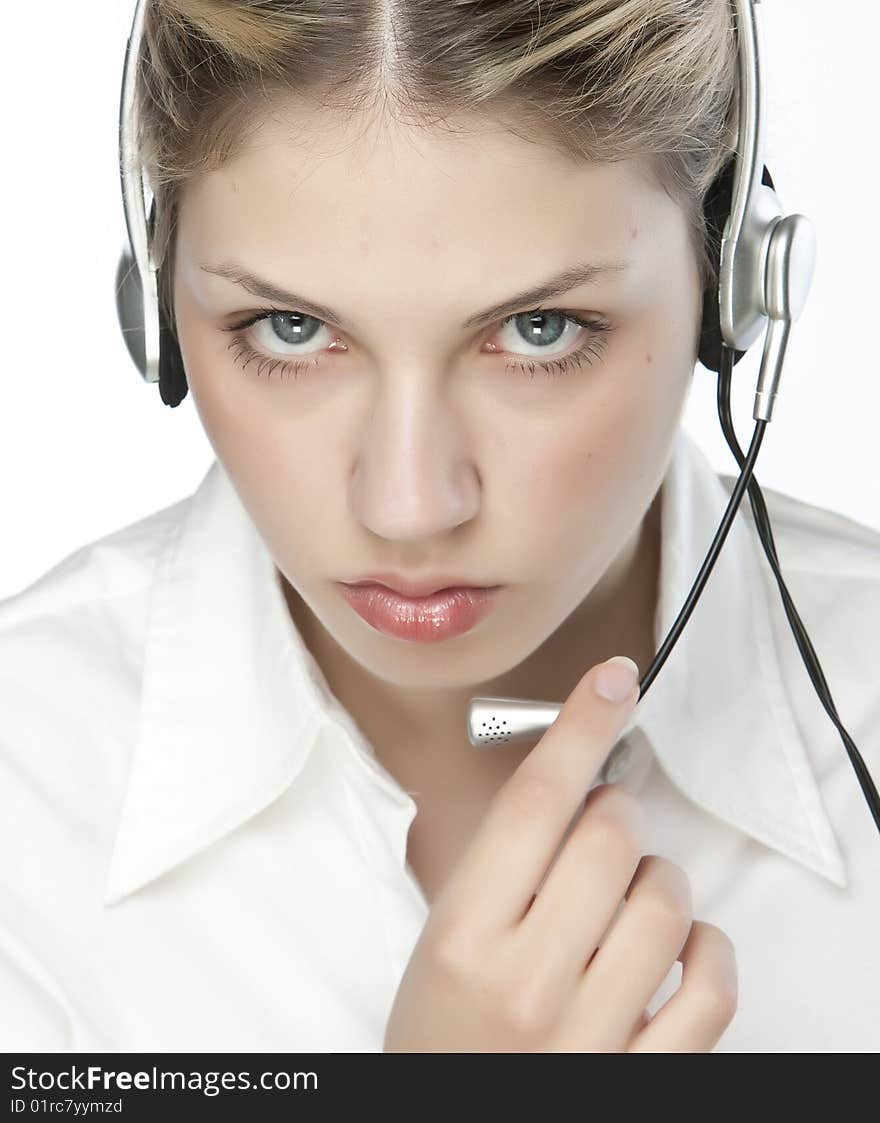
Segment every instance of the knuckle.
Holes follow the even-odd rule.
[[[712,957],[717,966],[717,975],[719,982],[724,984],[732,999],[735,1010],[737,1001],[738,971],[735,947],[729,935],[721,928],[711,923],[703,921],[696,921],[695,925],[699,930],[704,939],[712,948]]]
[[[673,862],[661,856],[651,854],[644,857],[640,863],[635,877],[634,895],[640,909],[647,915],[650,925],[655,928],[661,928],[684,938],[691,928],[693,916],[692,907],[692,895],[690,882],[684,870]]]
[[[715,924],[705,921],[696,921],[695,923],[701,930],[707,941],[711,941],[719,954],[726,956],[732,966],[736,964],[736,956],[734,944],[728,934]]]
[[[594,789],[588,798],[583,815],[586,828],[594,838],[595,843],[603,850],[610,849],[618,853],[622,848],[629,857],[637,857],[643,853],[646,819],[643,805],[634,795],[619,785],[605,784]]]
[[[732,986],[723,973],[713,973],[691,984],[691,999],[699,1008],[703,1017],[714,1025],[725,1026],[733,1019],[737,1008],[737,990]]]
[[[690,918],[678,897],[661,888],[652,887],[639,894],[638,900],[639,908],[646,917],[648,923],[653,930],[659,929],[677,935],[685,935],[690,925]]]
[[[637,864],[642,852],[640,839],[615,817],[607,816],[603,812],[589,823],[584,829],[589,840],[591,851],[594,851],[603,862],[612,862],[628,865],[630,870]]]
[[[717,1032],[724,1029],[734,1017],[738,1002],[738,986],[734,946],[728,935],[715,924],[695,920],[683,960],[685,967],[682,984],[682,990],[701,1021],[710,1026]]]
[[[587,801],[587,806],[599,808],[608,808],[621,817],[634,820],[641,819],[643,812],[641,803],[635,795],[618,783],[602,783],[595,787],[589,794]]]

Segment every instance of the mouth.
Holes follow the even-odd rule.
[[[355,583],[337,582],[343,596],[364,621],[381,634],[419,643],[438,642],[469,631],[492,611],[502,586],[447,586],[423,595],[406,595],[376,580]]]
[[[390,572],[376,572],[344,583],[350,586],[373,585],[380,585],[406,598],[417,599],[439,592],[455,589],[472,588],[476,589],[497,587],[491,583],[480,581],[475,582],[466,577],[448,575],[440,575],[418,579],[413,579]]]

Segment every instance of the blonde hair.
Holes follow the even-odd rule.
[[[602,162],[645,156],[660,185],[685,211],[703,284],[715,285],[718,249],[702,212],[705,194],[735,150],[738,113],[736,19],[731,0],[225,0],[148,0],[137,72],[138,151],[157,204],[151,244],[160,274],[160,297],[170,324],[174,324],[171,287],[176,219],[181,187],[189,177],[213,170],[235,154],[278,97],[300,94],[351,109],[380,108],[412,123],[449,127],[443,117],[459,113],[503,114],[517,133],[573,158]]]

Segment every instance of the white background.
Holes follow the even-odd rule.
[[[11,5],[3,16],[2,116],[4,151],[2,230],[5,323],[0,414],[0,598],[15,593],[75,549],[194,491],[214,457],[189,395],[175,411],[162,404],[157,385],[144,384],[124,348],[116,320],[113,279],[125,232],[119,188],[117,145],[119,86],[134,0],[45,0],[36,8]],[[785,209],[808,215],[817,229],[817,270],[806,309],[792,330],[780,395],[757,462],[755,476],[765,489],[777,489],[880,528],[880,382],[874,333],[878,319],[876,268],[878,249],[876,153],[878,9],[866,0],[828,4],[819,0],[763,0],[768,165]],[[684,424],[720,472],[738,470],[717,423],[716,375],[698,366]],[[740,445],[747,449],[754,425],[751,415],[761,341],[734,367],[733,414]]]

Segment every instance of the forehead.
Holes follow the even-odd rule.
[[[398,275],[432,277],[431,295],[445,278],[458,284],[465,276],[473,292],[507,292],[521,279],[532,279],[580,260],[596,261],[626,256],[648,271],[684,244],[684,218],[640,158],[608,163],[575,161],[535,134],[536,126],[487,115],[450,118],[438,124],[408,125],[388,115],[337,110],[290,100],[279,103],[252,127],[241,149],[221,167],[188,182],[181,196],[177,250],[194,261],[234,260],[281,281],[292,278],[339,292],[349,265],[366,278],[370,267]]]

